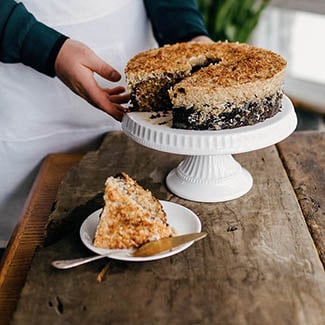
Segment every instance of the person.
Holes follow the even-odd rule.
[[[48,153],[83,152],[96,148],[105,132],[120,130],[120,122],[125,112],[125,105],[129,99],[129,95],[125,90],[126,83],[123,74],[123,69],[129,59],[138,52],[154,47],[185,41],[211,41],[206,30],[195,0],[115,0],[73,0],[67,1],[49,0],[45,2],[34,0],[24,0],[18,3],[13,0],[1,0],[0,5],[0,178],[0,247],[5,246],[16,223],[41,162]]]

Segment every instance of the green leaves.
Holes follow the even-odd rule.
[[[198,4],[205,21],[209,33],[213,40],[217,41],[220,40],[227,40],[232,42],[236,41],[241,42],[247,42],[258,22],[261,14],[268,4],[270,0],[198,0]]]

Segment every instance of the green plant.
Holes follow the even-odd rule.
[[[222,41],[227,40],[232,42],[236,41],[241,42],[248,42],[251,35],[258,22],[261,14],[270,1],[268,0],[198,0],[198,4],[203,16],[209,33],[212,39],[216,41],[220,40]]]

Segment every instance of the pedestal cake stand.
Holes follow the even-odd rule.
[[[246,126],[233,129],[210,131],[196,131],[171,128],[171,112],[160,117],[157,113],[139,112],[133,112],[125,115],[122,122],[122,129],[126,135],[141,145],[160,151],[177,154],[181,154],[187,156],[177,167],[169,172],[166,179],[166,183],[170,191],[176,195],[185,199],[201,202],[220,202],[235,199],[247,193],[253,185],[253,179],[249,172],[245,169],[233,158],[232,154],[243,153],[263,148],[279,142],[289,136],[296,128],[297,120],[294,108],[289,98],[285,96],[283,100],[283,107],[281,112],[263,122],[252,126]]]

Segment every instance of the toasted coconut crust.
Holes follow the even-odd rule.
[[[196,43],[178,43],[174,45],[167,45],[161,48],[156,48],[143,52],[141,52],[133,57],[128,63],[125,70],[130,88],[139,82],[154,76],[158,77],[170,73],[172,74],[182,72],[182,74],[189,74],[193,65],[197,65],[197,63],[204,63],[207,58],[202,52],[202,46]]]
[[[150,191],[143,188],[133,179],[125,173],[122,173],[116,177],[109,177],[105,184],[105,190],[104,197],[105,205],[95,234],[94,243],[96,247],[112,249],[122,249],[136,247],[153,240],[171,236],[172,233],[171,228],[167,223],[166,215],[158,199],[155,198]]]
[[[265,80],[271,78],[286,67],[286,61],[279,55],[271,51],[241,43],[215,42],[217,43],[179,43],[149,50],[135,55],[128,63],[125,70],[130,86],[153,75],[184,72],[182,73],[189,73],[194,66],[202,65],[209,60],[220,60],[214,79],[219,86],[232,86],[233,82],[242,83],[258,80]]]

